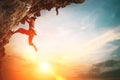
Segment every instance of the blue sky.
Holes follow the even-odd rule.
[[[38,35],[34,38],[34,42],[38,48],[39,51],[37,52],[34,51],[33,47],[29,46],[28,44],[26,35],[23,35],[18,33],[14,35],[11,39],[11,43],[10,44],[6,46],[8,50],[6,51],[8,52],[21,55],[30,55],[37,54],[41,59],[52,60],[57,58],[58,62],[61,61],[61,63],[83,63],[89,64],[103,61],[114,57],[115,58],[119,55],[120,52],[119,47],[120,49],[119,43],[120,45],[120,23],[119,25],[120,17],[120,0],[86,0],[86,2],[82,4],[77,4],[79,5],[74,4],[70,5],[65,8],[61,8],[59,11],[59,15],[57,16],[54,9],[53,8],[50,12],[48,11],[42,11],[42,16],[38,18],[35,24],[35,28],[37,32]],[[24,25],[20,25],[20,27],[27,28],[28,24]],[[19,50],[23,50],[20,53]],[[24,43],[24,48],[23,46]]]

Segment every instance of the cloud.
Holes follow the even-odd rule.
[[[101,79],[101,78],[105,80],[117,80],[118,79],[119,80],[120,78],[119,73],[120,75],[120,60],[109,60],[99,63],[95,64],[91,67],[90,72],[93,74],[90,76],[93,76],[97,78]]]
[[[101,58],[105,59],[104,58],[109,55],[113,52],[119,47],[115,45],[110,46],[109,48],[109,49],[103,47],[106,45],[108,45],[109,47],[108,43],[118,39],[120,38],[119,36],[120,36],[119,32],[115,31],[119,28],[118,27],[114,29],[111,29],[103,33],[98,35],[94,38],[89,41],[88,39],[88,42],[83,45],[84,46],[79,47],[79,50],[76,50],[75,54],[79,56],[75,56],[74,58],[77,58],[77,61],[80,57],[82,62],[83,61],[88,62],[89,61],[90,63],[90,61],[101,57]]]

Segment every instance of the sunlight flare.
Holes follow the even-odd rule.
[[[41,71],[44,72],[51,72],[52,71],[51,67],[49,63],[41,63],[40,68]]]

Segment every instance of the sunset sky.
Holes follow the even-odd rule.
[[[89,65],[107,60],[113,58],[118,59],[120,56],[120,21],[120,0],[86,0],[86,2],[82,4],[76,4],[78,5],[73,4],[68,6],[64,8],[59,9],[59,15],[57,16],[54,8],[50,11],[42,11],[41,14],[43,16],[38,17],[35,23],[35,28],[37,32],[37,36],[35,36],[33,41],[37,47],[39,52],[35,52],[34,48],[28,44],[27,36],[19,33],[15,33],[10,40],[10,43],[6,46],[6,50],[7,54],[12,55],[16,54],[17,55],[22,55],[27,57],[28,58],[33,58],[31,57],[36,56],[41,60],[46,60],[53,61],[64,64],[70,64],[68,63]],[[24,25],[19,25],[19,27],[28,28],[28,24]]]

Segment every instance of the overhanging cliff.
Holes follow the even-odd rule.
[[[25,22],[24,18],[27,14],[27,16],[33,15],[37,17],[41,16],[40,15],[40,11],[42,10],[46,10],[50,11],[52,8],[56,8],[56,13],[58,16],[58,10],[59,8],[63,8],[68,5],[72,3],[78,4],[84,2],[84,0],[0,0],[0,13],[1,11],[0,16],[0,56],[4,56],[4,46],[8,43],[11,36],[12,36],[11,29],[12,29],[18,25],[20,21],[23,25]]]

